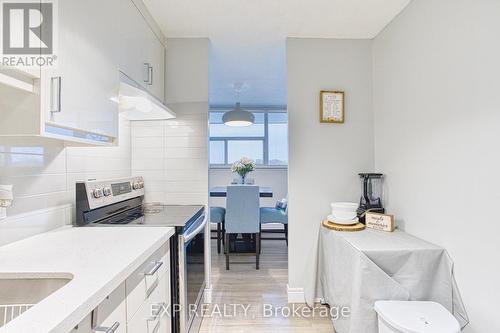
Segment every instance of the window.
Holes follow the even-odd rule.
[[[225,111],[211,111],[209,115],[210,129],[210,165],[229,165],[244,156],[254,160],[257,165],[284,166],[288,165],[288,120],[287,113],[283,111],[254,111],[255,121],[253,125],[246,127],[233,127],[225,126],[222,121],[222,117]]]

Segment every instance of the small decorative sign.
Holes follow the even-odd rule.
[[[365,219],[366,227],[372,229],[390,232],[393,232],[395,228],[394,216],[393,215],[374,213],[370,212],[366,214]]]
[[[344,92],[340,91],[320,91],[320,122],[325,123],[344,123]]]

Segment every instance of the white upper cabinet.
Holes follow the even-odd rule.
[[[60,127],[79,130],[115,138],[118,136],[118,107],[116,99],[118,95],[119,74],[113,35],[109,28],[109,21],[116,13],[107,1],[91,0],[66,0],[58,2],[59,32],[58,66],[42,74],[41,93],[43,102],[42,106],[46,122]]]
[[[58,25],[56,39],[58,47],[56,50],[57,62],[56,66],[39,70],[26,71],[0,68],[0,136],[37,136],[54,138],[70,143],[94,145],[116,145],[118,134],[120,71],[129,76],[160,101],[164,101],[164,67],[165,49],[161,40],[153,31],[140,11],[132,0],[64,0],[56,2]]]
[[[164,102],[164,68],[165,48],[148,24],[132,0],[122,2],[118,19],[121,23],[119,29],[116,33],[124,43],[121,47],[124,50],[120,57],[120,70],[145,88],[153,95],[161,101]],[[130,45],[135,45],[131,49]]]

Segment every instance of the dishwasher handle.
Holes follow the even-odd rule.
[[[183,234],[184,242],[186,243],[193,239],[193,238],[203,230],[207,222],[208,218],[208,214],[204,214],[203,219],[199,226],[195,227],[197,228],[188,234],[184,235]]]

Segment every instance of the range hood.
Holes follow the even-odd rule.
[[[171,110],[161,101],[150,93],[140,84],[122,72],[120,72],[120,80],[119,95],[118,99],[120,114],[130,120],[162,120],[175,118],[176,116],[175,112]]]

